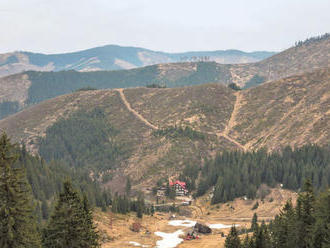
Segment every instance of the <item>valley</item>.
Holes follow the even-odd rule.
[[[154,233],[158,231],[168,233],[173,233],[182,230],[184,234],[189,231],[196,221],[199,223],[206,223],[211,226],[218,223],[224,224],[225,228],[219,229],[213,228],[211,234],[200,234],[200,239],[190,240],[181,240],[176,247],[180,248],[185,247],[195,247],[200,248],[207,247],[214,248],[224,244],[225,238],[220,235],[222,231],[226,236],[230,228],[234,223],[242,228],[249,228],[253,214],[257,213],[260,221],[263,220],[268,221],[274,218],[281,208],[289,199],[296,200],[297,194],[293,192],[279,188],[275,188],[271,192],[261,203],[260,199],[253,200],[236,199],[226,204],[221,204],[211,205],[206,196],[198,199],[190,206],[184,208],[184,212],[189,214],[189,216],[185,216],[179,213],[175,213],[176,218],[171,218],[171,214],[158,212],[153,216],[146,216],[141,220],[131,215],[122,215],[97,212],[95,218],[102,235],[106,236],[113,241],[105,242],[102,246],[103,248],[114,247],[132,247],[140,245],[142,247],[155,247],[156,243],[160,238]],[[134,222],[141,223],[142,228],[140,232],[135,232],[130,229]],[[251,210],[253,206],[259,200],[260,206],[255,210]],[[186,220],[187,225],[180,226],[180,220]],[[169,223],[177,221],[179,226],[173,226]],[[182,239],[185,235],[179,235]],[[168,246],[163,247],[172,247],[168,244]]]
[[[234,50],[173,54],[132,47],[104,46],[73,53],[48,55],[19,52],[0,55],[0,152],[0,224],[10,222],[8,218],[19,213],[25,213],[24,229],[32,230],[24,242],[31,242],[30,247],[49,247],[57,242],[57,237],[61,237],[68,247],[75,247],[75,236],[89,248],[134,247],[183,248],[188,247],[265,248],[290,247],[323,247],[328,241],[330,182],[330,66],[329,61],[330,37],[328,33],[299,42],[280,53],[262,52],[246,53]],[[63,229],[68,232],[67,236],[62,235]]]

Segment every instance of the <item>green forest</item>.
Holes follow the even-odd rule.
[[[196,140],[200,139],[203,140],[205,139],[205,135],[201,132],[194,130],[190,127],[188,126],[184,127],[180,126],[181,127],[175,126],[169,126],[155,131],[153,131],[153,135],[157,137],[179,138],[186,137],[192,140]]]
[[[52,161],[49,163],[37,156],[33,156],[28,153],[23,145],[22,147],[14,146],[12,151],[17,159],[14,161],[13,166],[24,170],[26,177],[31,189],[32,197],[35,207],[35,212],[38,222],[42,222],[48,219],[50,210],[54,207],[54,200],[57,194],[61,191],[63,182],[65,179],[70,179],[79,192],[83,192],[87,196],[90,203],[94,206],[102,207],[106,205],[106,200],[110,193],[110,192],[102,190],[100,185],[97,181],[93,181],[90,177],[88,171],[83,169],[70,167],[66,164],[58,161]]]
[[[224,83],[229,82],[230,76],[229,69],[225,66],[220,67],[214,62],[197,62],[197,69],[187,76],[183,75],[174,80],[164,77],[159,77],[159,71],[157,66],[149,66],[141,68],[129,70],[106,71],[84,72],[80,72],[72,70],[53,72],[42,72],[30,71],[26,72],[32,84],[28,91],[28,98],[25,104],[35,104],[48,99],[61,95],[71,93],[79,89],[89,87],[97,89],[125,88],[130,87],[144,86],[148,87],[157,85],[162,86],[173,87],[189,85],[196,84],[200,84],[212,82],[218,82],[219,78],[223,78],[222,82]]]
[[[230,232],[226,239],[225,244],[225,248],[312,248],[325,248],[330,247],[330,189],[325,190],[316,195],[311,182],[307,180],[298,196],[295,208],[290,200],[287,202],[279,214],[268,225],[264,222],[258,223],[258,218],[255,213],[252,219],[250,230],[240,230],[233,225]],[[243,232],[250,233],[240,237]]]
[[[79,168],[86,167],[93,168],[93,170],[106,170],[115,168],[118,157],[119,158],[127,155],[129,151],[126,145],[115,138],[119,132],[109,122],[103,110],[99,108],[96,108],[88,112],[82,111],[75,113],[68,118],[60,120],[47,129],[45,138],[41,139],[40,144],[39,153],[45,160],[49,162],[53,160],[62,161],[71,166]]]
[[[19,104],[16,100],[15,102],[11,101],[5,101],[0,103],[0,119],[2,119],[6,117],[19,111],[20,109]]]
[[[90,178],[89,171],[83,168],[76,168],[57,161],[45,162],[41,157],[29,155],[23,145],[12,144],[5,133],[0,138],[0,247],[9,248],[23,248],[51,247],[55,248],[72,247],[84,247],[88,248],[99,247],[99,236],[93,223],[93,207],[97,206],[105,211],[111,208],[112,212],[125,214],[131,211],[136,212],[137,217],[142,218],[143,214],[153,214],[154,210],[153,206],[145,204],[143,194],[139,194],[137,199],[129,199],[131,181],[127,180],[127,191],[125,196],[115,194],[113,197],[110,191],[102,189],[99,182]]]
[[[265,149],[254,152],[225,151],[217,155],[215,159],[207,160],[202,169],[202,178],[198,185],[197,196],[204,195],[209,188],[214,187],[214,192],[212,200],[213,204],[232,200],[237,197],[246,196],[251,199],[255,198],[257,190],[262,183],[272,187],[278,184],[283,184],[284,188],[296,191],[300,189],[306,179],[311,179],[313,185],[317,191],[326,189],[330,184],[330,152],[329,147],[320,147],[316,145],[306,145],[294,150],[289,147],[284,148],[281,152],[267,153]]]
[[[25,146],[12,144],[5,133],[0,138],[0,227],[1,231],[0,242],[0,247],[99,247],[99,237],[92,220],[93,207],[98,207],[104,211],[110,210],[115,213],[127,214],[135,211],[138,218],[142,218],[144,214],[152,215],[155,210],[154,206],[145,203],[143,194],[139,193],[135,199],[130,198],[131,185],[130,178],[126,179],[126,194],[112,193],[101,188],[100,181],[92,179],[89,174],[91,168],[86,164],[65,164],[64,159],[52,159],[48,162],[40,157],[31,155],[26,151]],[[329,189],[330,169],[330,158],[329,147],[321,147],[314,145],[307,145],[293,150],[288,146],[280,152],[268,153],[264,150],[254,152],[224,151],[213,159],[206,160],[204,166],[199,166],[187,164],[184,168],[179,180],[186,180],[188,189],[193,191],[197,188],[196,196],[203,195],[209,188],[214,187],[212,203],[225,202],[241,196],[246,195],[250,198],[255,198],[257,189],[262,184],[273,186],[282,182],[284,188],[300,191],[296,206],[288,202],[279,215],[269,224],[257,222],[257,216],[254,216],[251,230],[237,230],[234,226],[226,239],[226,247],[329,247],[330,193]],[[105,116],[97,109],[84,114],[80,113],[74,118],[82,118],[86,115],[92,115],[97,124]],[[243,231],[253,233],[241,240],[239,236]],[[198,175],[201,171],[201,181],[197,182]],[[108,127],[110,133],[115,131]]]

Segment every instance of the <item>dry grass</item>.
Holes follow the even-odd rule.
[[[199,222],[208,224],[219,223],[230,225],[235,223],[240,225],[240,227],[249,227],[254,211],[258,214],[260,220],[270,220],[275,216],[286,201],[291,198],[295,203],[296,193],[278,188],[271,189],[271,193],[264,199],[264,204],[259,200],[259,207],[255,210],[250,210],[256,201],[237,199],[231,202],[224,204],[210,205],[209,201],[206,196],[199,199],[191,206],[187,207],[193,215],[191,219]],[[133,214],[127,216],[118,214],[113,215],[106,213],[97,212],[95,218],[99,229],[102,235],[109,237],[112,241],[105,242],[101,248],[116,247],[134,247],[129,245],[128,241],[134,241],[144,245],[149,245],[149,247],[154,247],[156,243],[160,238],[153,233],[156,231],[169,232],[173,232],[179,229],[188,230],[188,228],[168,226],[168,222],[170,214],[161,213],[157,213],[153,216],[144,216],[142,220],[137,219]],[[190,247],[203,248],[223,247],[225,237],[221,237],[220,232],[228,233],[229,229],[214,229],[211,235],[200,235],[201,239],[197,240],[185,241],[178,245],[178,248]],[[142,226],[142,230],[138,233],[131,231],[130,226],[135,222],[140,222]],[[187,219],[183,216],[178,216],[177,219]],[[147,229],[152,234],[146,234]],[[272,197],[273,201],[269,201]],[[112,226],[110,224],[112,218]]]
[[[283,79],[273,82],[264,84],[256,88],[241,92],[243,96],[235,118],[236,125],[233,125],[229,135],[244,144],[247,149],[257,149],[262,147],[266,147],[271,150],[276,150],[286,145],[295,146],[300,146],[307,143],[312,143],[325,144],[329,141],[330,135],[330,116],[328,112],[330,108],[330,96],[329,92],[330,82],[330,68],[315,71],[312,73],[308,73]]]

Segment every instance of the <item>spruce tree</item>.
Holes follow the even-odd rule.
[[[83,197],[83,201],[84,217],[85,221],[84,226],[84,233],[86,241],[88,242],[90,246],[88,247],[98,247],[99,245],[99,236],[95,226],[93,222],[93,219],[92,210],[88,201],[88,199],[86,195],[84,193]]]
[[[45,199],[43,197],[41,205],[42,218],[46,220],[48,219],[49,215],[49,210],[48,205]]]
[[[233,225],[231,228],[230,232],[227,237],[225,241],[225,248],[240,248],[241,246],[241,241],[238,235],[238,233],[236,227]]]
[[[66,181],[63,186],[63,190],[60,194],[53,213],[47,226],[44,231],[43,243],[46,248],[62,248],[66,247],[75,248],[91,248],[98,247],[98,237],[92,222],[92,217],[86,198],[83,201],[80,196],[69,181]]]
[[[297,219],[296,226],[297,234],[296,232],[297,238],[297,245],[302,248],[307,248],[312,239],[312,228],[315,221],[314,216],[314,208],[315,198],[311,181],[307,179],[304,186],[303,192],[299,194],[297,201],[296,212]]]
[[[265,223],[263,222],[257,230],[256,229],[253,235],[253,238],[255,242],[255,247],[258,248],[269,248],[271,247],[270,240],[270,235],[268,231],[268,229]]]
[[[128,177],[127,175],[126,184],[125,190],[127,195],[129,196],[129,195],[131,191],[131,183],[129,175]]]
[[[258,220],[257,213],[254,213],[251,223],[251,228],[250,228],[252,232],[253,232],[257,231],[258,227]]]
[[[14,145],[11,144],[9,138],[3,133],[0,139],[0,247],[5,248],[36,248],[41,247],[40,238],[36,226],[36,219],[33,214],[35,209],[32,206],[32,196],[30,186],[27,181],[24,169],[16,167],[15,164],[17,157]]]
[[[316,220],[316,222],[313,228],[313,231],[312,246],[316,248],[321,248],[325,247],[330,248],[330,189],[328,189],[328,190],[320,194],[315,204],[315,212],[314,216]]]
[[[278,216],[276,216],[274,221],[273,221],[271,229],[272,233],[272,242],[274,247],[278,247],[289,248],[295,247],[296,243],[296,217],[294,208],[293,208],[291,200],[289,200],[285,205]]]
[[[144,198],[142,194],[143,193],[140,193],[137,200],[137,207],[136,212],[137,210],[137,216],[138,218],[142,218],[143,216],[143,214],[145,206]]]

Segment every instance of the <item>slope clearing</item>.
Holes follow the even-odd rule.
[[[328,144],[330,127],[330,97],[329,93],[330,69],[322,69],[311,73],[290,77],[237,93],[227,87],[217,84],[208,84],[190,87],[161,89],[155,88],[138,88],[130,89],[81,91],[55,98],[34,106],[0,121],[0,128],[7,131],[16,142],[25,142],[30,151],[37,153],[41,144],[46,145],[45,149],[57,149],[58,140],[50,138],[50,133],[60,138],[62,134],[67,133],[72,129],[57,130],[52,127],[61,120],[68,120],[71,124],[75,113],[89,113],[97,108],[106,116],[104,120],[116,131],[116,135],[103,140],[102,147],[125,147],[125,154],[119,157],[107,173],[113,176],[109,183],[114,187],[122,188],[125,175],[133,175],[134,184],[144,187],[159,178],[168,175],[177,175],[184,164],[201,165],[205,157],[211,157],[225,149],[252,150],[264,147],[270,150],[276,150],[285,145],[300,146],[307,143]],[[68,126],[73,129],[72,134],[77,136],[82,128]],[[74,139],[69,140],[67,146],[73,146]],[[91,159],[97,160],[99,156],[93,153]],[[185,132],[182,128],[189,127]]]

